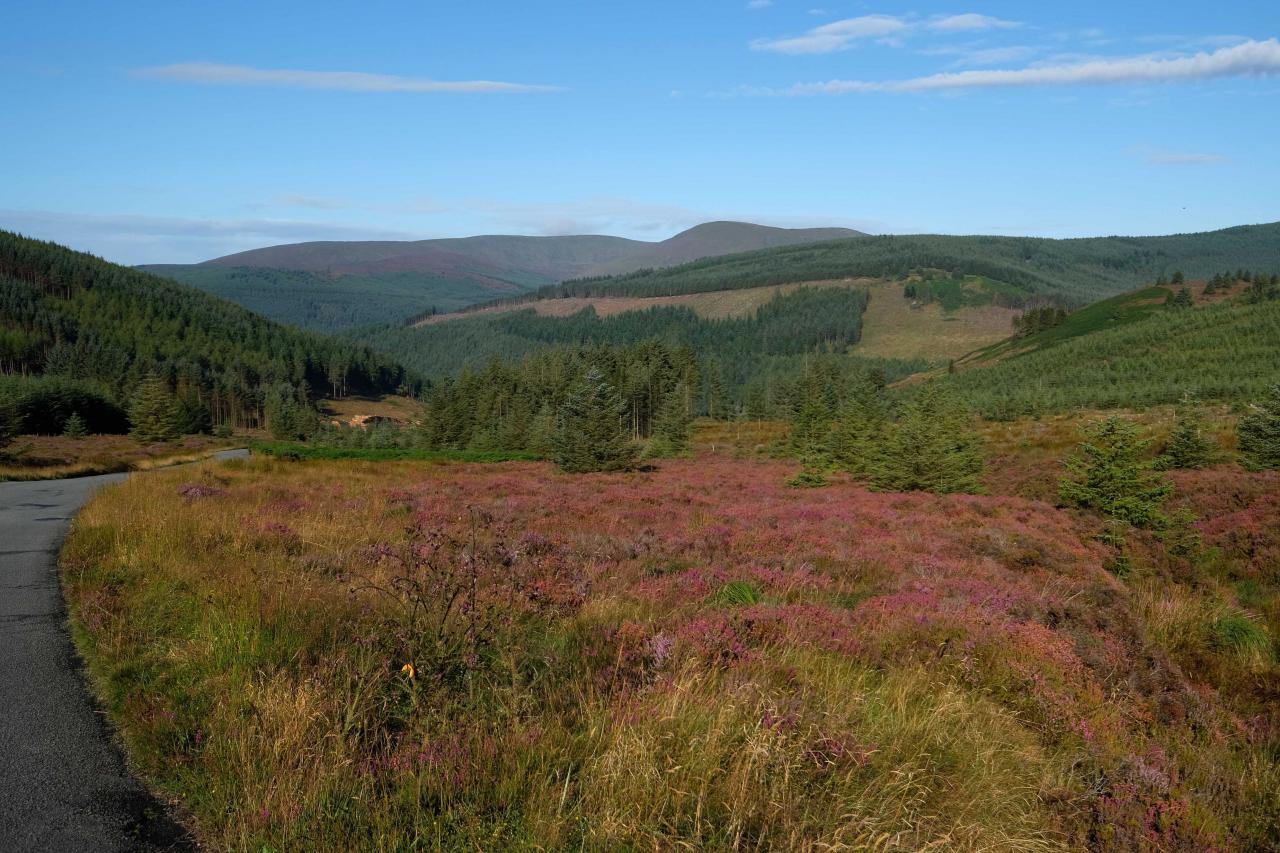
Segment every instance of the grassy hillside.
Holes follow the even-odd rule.
[[[1280,299],[1252,303],[1239,298],[1202,308],[1170,309],[1163,307],[1160,288],[1152,288],[1103,302],[1075,314],[1064,325],[1003,345],[1014,349],[1008,357],[963,371],[948,378],[987,417],[1008,417],[1020,414],[1063,411],[1078,407],[1139,409],[1158,404],[1175,402],[1188,392],[1207,400],[1239,401],[1258,397],[1280,378]],[[986,351],[988,356],[999,355],[998,347]]]
[[[1280,222],[1204,233],[1154,237],[1114,237],[1060,240],[1006,237],[925,235],[869,237],[771,249],[700,261],[669,269],[571,281],[542,289],[538,294],[545,298],[569,296],[657,296],[853,277],[897,278],[927,269],[984,277],[1003,286],[1005,301],[1014,304],[1045,297],[1076,306],[1132,289],[1178,270],[1191,277],[1206,277],[1222,269],[1239,267],[1269,269],[1280,268]]]
[[[120,427],[119,408],[148,373],[159,373],[175,387],[209,407],[216,421],[256,425],[269,392],[310,399],[336,384],[352,391],[390,392],[405,382],[405,370],[360,345],[310,334],[275,323],[236,305],[166,279],[116,265],[52,244],[0,231],[0,394],[32,402],[28,431],[58,431],[78,399],[94,408],[81,416],[98,419],[89,429],[107,431]]]

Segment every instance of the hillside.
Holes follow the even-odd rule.
[[[1076,307],[1129,290],[1180,270],[1190,277],[1206,277],[1224,268],[1280,269],[1280,222],[1201,233],[1153,237],[1111,237],[1068,239],[927,235],[865,237],[770,249],[704,260],[668,269],[568,281],[539,290],[538,298],[598,296],[661,296],[853,277],[902,278],[925,270],[979,276],[1001,285],[1003,302],[1014,305],[1046,299]]]
[[[1141,408],[1177,402],[1188,392],[1204,400],[1240,401],[1257,398],[1280,379],[1280,296],[1275,289],[1243,293],[1235,286],[1236,295],[1201,300],[1197,307],[1171,308],[1164,304],[1172,290],[1153,286],[1100,302],[1069,316],[1061,325],[977,351],[956,364],[959,372],[947,378],[984,416],[998,418],[1089,408]]]
[[[478,300],[527,293],[531,287],[546,283],[548,279],[533,276],[523,280],[504,280],[470,267],[436,272],[390,271],[335,275],[304,270],[190,265],[154,265],[143,268],[148,272],[164,276],[238,304],[267,317],[315,331],[334,332],[369,324],[393,323],[418,314],[455,311],[474,304]]]
[[[414,241],[325,241],[283,245],[247,251],[192,265],[149,265],[146,269],[237,302],[274,319],[318,330],[332,331],[369,324],[394,322],[416,315],[454,311],[476,303],[514,296],[570,278],[669,266],[711,256],[858,235],[849,229],[783,229],[744,223],[718,222],[701,225],[656,243],[596,235],[539,237],[496,235]]]
[[[652,308],[685,307],[704,320],[747,318],[776,297],[807,288],[850,288],[866,290],[871,297],[864,315],[862,335],[851,351],[857,355],[902,359],[938,360],[962,357],[978,348],[1006,340],[1017,311],[976,297],[971,304],[954,304],[948,299],[924,299],[907,297],[905,283],[864,278],[848,279],[649,297],[605,296],[571,297],[499,304],[453,314],[435,314],[413,324],[420,329],[465,320],[530,310],[537,316],[567,318],[589,308],[601,319]]]
[[[35,401],[27,414],[27,431],[59,431],[74,407],[96,432],[121,428],[123,406],[144,378],[157,372],[186,398],[208,409],[214,423],[259,426],[270,396],[306,401],[332,389],[381,393],[394,391],[406,381],[405,370],[361,346],[300,331],[265,319],[241,307],[177,283],[58,246],[0,231],[0,372],[0,395]]]

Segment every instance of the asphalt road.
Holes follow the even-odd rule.
[[[182,850],[191,848],[182,830],[129,773],[104,718],[89,695],[68,631],[56,560],[72,517],[102,485],[122,480],[129,475],[115,474],[64,480],[0,483],[0,853],[49,851],[53,853]],[[225,451],[218,458],[247,455],[247,451]]]

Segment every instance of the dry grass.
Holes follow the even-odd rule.
[[[942,360],[961,357],[973,351],[1009,337],[1012,332],[1011,320],[1019,311],[992,305],[966,308],[948,314],[938,303],[919,304],[903,297],[904,284],[882,283],[871,288],[871,298],[864,316],[862,339],[851,349],[854,354],[881,358]]]
[[[351,396],[343,398],[327,398],[318,402],[319,411],[323,416],[349,424],[356,420],[371,418],[381,418],[401,424],[409,424],[421,418],[421,405],[411,398],[395,395],[385,395],[378,397],[365,397]]]
[[[140,444],[127,436],[113,435],[99,435],[78,439],[50,436],[20,436],[7,450],[7,455],[0,457],[0,481],[56,479],[110,473],[145,470],[202,459],[221,449],[232,446],[234,442],[202,436],[190,436],[171,443]]]
[[[532,309],[539,315],[553,317],[568,317],[592,306],[600,317],[605,317],[655,307],[687,307],[703,319],[747,318],[760,307],[780,295],[784,295],[805,287],[867,287],[878,280],[858,278],[794,283],[790,284],[657,297],[575,297],[534,300],[469,311],[435,315],[418,322],[419,326],[447,322],[454,319]]]
[[[64,579],[75,632],[96,687],[142,773],[162,796],[182,802],[201,840],[213,850],[896,850],[1205,849],[1265,837],[1280,808],[1267,799],[1277,776],[1264,751],[1206,690],[1187,686],[1168,661],[1187,652],[1145,626],[1169,615],[1163,588],[1132,604],[1128,590],[1102,570],[1089,524],[1038,502],[989,496],[872,495],[848,483],[803,492],[783,487],[791,464],[708,456],[662,463],[650,474],[565,476],[542,464],[462,465],[251,460],[161,473],[108,489],[80,515],[64,553]],[[1231,640],[1242,632],[1192,604],[1175,610]],[[474,605],[440,616],[458,581],[474,577]],[[1215,662],[1242,655],[1200,649]]]

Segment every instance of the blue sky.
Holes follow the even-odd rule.
[[[876,232],[1006,233],[1057,236],[1172,233],[1280,220],[1280,3],[1237,2],[1114,3],[872,3],[814,0],[569,3],[533,2],[131,2],[124,4],[47,0],[9,8],[0,37],[0,98],[7,124],[0,141],[0,225],[129,263],[194,261],[257,246],[311,239],[415,238],[483,233],[607,233],[657,240],[707,219],[734,218],[787,226],[843,225]]]

